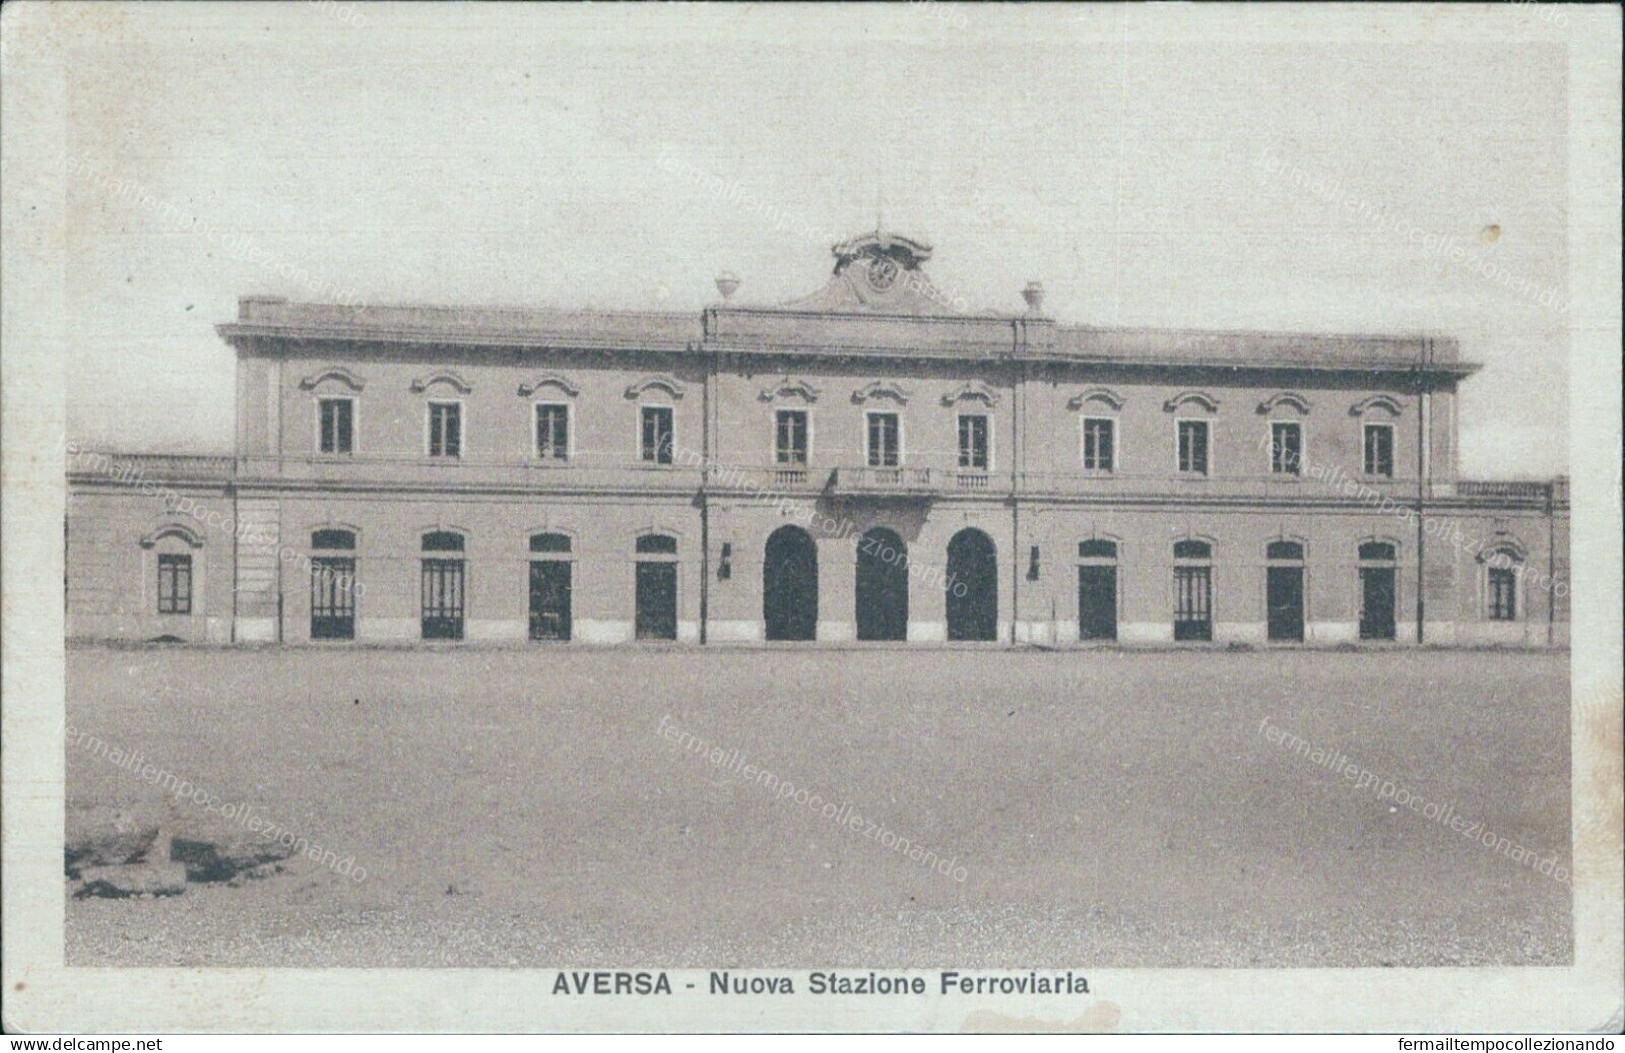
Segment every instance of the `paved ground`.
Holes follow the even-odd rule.
[[[1573,957],[1568,886],[1303,757],[1276,740],[1289,733],[1517,845],[1569,865],[1567,655],[1487,652],[1285,652],[737,651],[247,651],[83,648],[69,651],[69,723],[354,860],[367,874],[360,882],[306,860],[243,888],[194,885],[174,900],[69,900],[69,964],[303,965],[1016,966],[1557,964]],[[69,806],[123,802],[184,829],[200,810],[110,762],[69,746]],[[744,763],[845,807],[835,819],[779,795]],[[954,862],[949,876],[891,846],[878,825]],[[662,734],[662,722],[720,747],[721,765]]]

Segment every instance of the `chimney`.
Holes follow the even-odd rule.
[[[1044,300],[1044,290],[1041,281],[1034,280],[1027,283],[1021,294],[1028,307],[1029,311],[1034,314],[1041,314]]]

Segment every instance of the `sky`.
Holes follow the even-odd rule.
[[[973,307],[1019,312],[1025,282],[1043,281],[1048,312],[1065,324],[1449,334],[1483,370],[1462,386],[1460,467],[1466,477],[1535,478],[1567,471],[1567,69],[1559,46],[1477,39],[1419,41],[1374,29],[1306,36],[1292,14],[1221,5],[960,8],[935,2],[814,10],[792,5],[639,8],[301,3],[80,6],[47,26],[70,50],[62,185],[68,202],[69,438],[129,450],[230,451],[234,359],[212,327],[235,316],[238,295],[270,292],[296,299],[694,310],[717,298],[712,278],[726,268],[743,279],[736,301],[776,303],[815,290],[829,273],[829,242],[876,226],[932,242],[934,282]],[[1496,17],[1532,17],[1526,5]]]

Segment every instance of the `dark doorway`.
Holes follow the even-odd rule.
[[[908,615],[908,581],[907,548],[898,534],[886,528],[874,528],[863,535],[858,544],[856,567],[856,625],[858,640],[891,641],[906,640]]]
[[[1273,641],[1303,641],[1304,635],[1303,568],[1299,566],[1269,566],[1267,573],[1268,638]]]
[[[997,639],[997,610],[998,606],[997,557],[995,545],[985,533],[974,529],[964,529],[953,536],[947,548],[946,606],[947,638],[952,641],[992,641]]]
[[[529,631],[531,640],[555,640],[566,641],[571,638],[571,611],[572,573],[571,563],[565,560],[542,560],[530,562],[529,589]]]
[[[770,641],[809,641],[815,639],[818,614],[818,572],[816,546],[810,535],[799,527],[785,525],[770,535],[765,547],[763,570],[763,605],[766,639]]]
[[[1361,567],[1359,571],[1361,584],[1361,606],[1359,631],[1361,640],[1392,640],[1396,638],[1395,612],[1395,571],[1393,567]]]
[[[1078,570],[1079,637],[1083,640],[1117,640],[1117,567],[1108,565],[1081,565]]]
[[[312,559],[311,603],[311,639],[352,640],[355,634],[355,560],[347,557],[317,557]]]
[[[636,564],[636,598],[635,637],[640,640],[675,640],[677,633],[677,563],[642,561]]]

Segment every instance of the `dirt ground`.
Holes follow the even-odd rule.
[[[115,805],[181,831],[243,809],[333,854],[289,860],[285,872],[237,887],[194,883],[173,899],[68,899],[69,965],[1027,967],[1559,964],[1573,958],[1569,885],[1518,854],[1570,865],[1568,655],[1478,651],[1068,652],[968,650],[243,650],[82,648],[69,651],[68,808]],[[186,780],[210,801],[175,800],[156,771]]]

